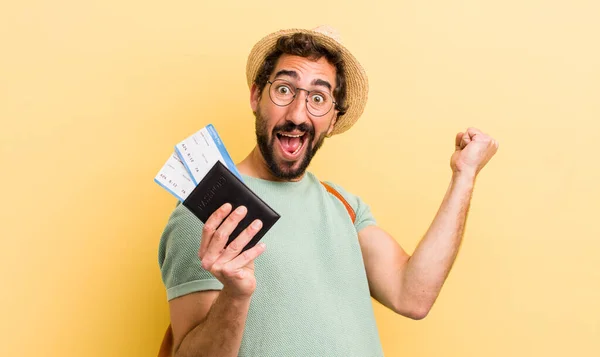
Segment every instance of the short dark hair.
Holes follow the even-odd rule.
[[[258,72],[254,82],[257,86],[260,94],[262,92],[267,83],[267,81],[275,68],[277,62],[282,54],[287,54],[304,57],[313,60],[318,60],[322,57],[326,58],[328,62],[336,68],[336,84],[333,93],[336,103],[336,109],[338,112],[338,117],[344,114],[348,109],[345,103],[346,99],[346,85],[345,68],[341,52],[330,49],[321,44],[314,36],[302,33],[295,33],[295,34],[280,37],[276,43],[275,47],[266,57]]]

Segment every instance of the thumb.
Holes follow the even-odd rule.
[[[464,149],[471,141],[471,139],[468,133],[464,133],[460,132],[462,133],[458,133],[456,137],[456,149],[459,150]]]
[[[473,140],[467,131],[462,137],[461,143],[460,145],[461,149],[463,149]]]

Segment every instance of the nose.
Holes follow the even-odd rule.
[[[306,103],[308,92],[303,89],[298,89],[295,97],[292,103],[288,107],[286,118],[297,125],[299,125],[305,122],[309,119],[307,109]]]

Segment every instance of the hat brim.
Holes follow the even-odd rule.
[[[249,55],[246,68],[246,73],[248,86],[251,88],[258,73],[265,60],[266,56],[272,52],[278,39],[282,36],[290,35],[296,33],[302,33],[312,35],[322,44],[326,47],[340,52],[344,63],[347,90],[346,99],[346,105],[349,107],[346,113],[339,117],[330,135],[334,135],[342,133],[349,129],[357,121],[364,110],[368,97],[368,78],[363,68],[353,55],[342,45],[334,39],[322,33],[315,31],[303,29],[288,29],[278,31],[268,35],[255,44]]]

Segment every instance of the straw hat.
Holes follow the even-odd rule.
[[[367,101],[368,93],[368,79],[364,70],[360,64],[355,58],[341,43],[339,33],[334,29],[328,26],[320,26],[312,30],[298,29],[293,29],[281,30],[268,35],[262,39],[253,47],[247,60],[246,73],[248,86],[251,87],[266,57],[274,48],[279,37],[299,33],[309,34],[313,36],[323,45],[328,48],[334,49],[340,52],[344,61],[347,92],[346,98],[346,102],[348,109],[346,113],[338,118],[331,135],[339,134],[347,130],[358,120],[364,109]]]

